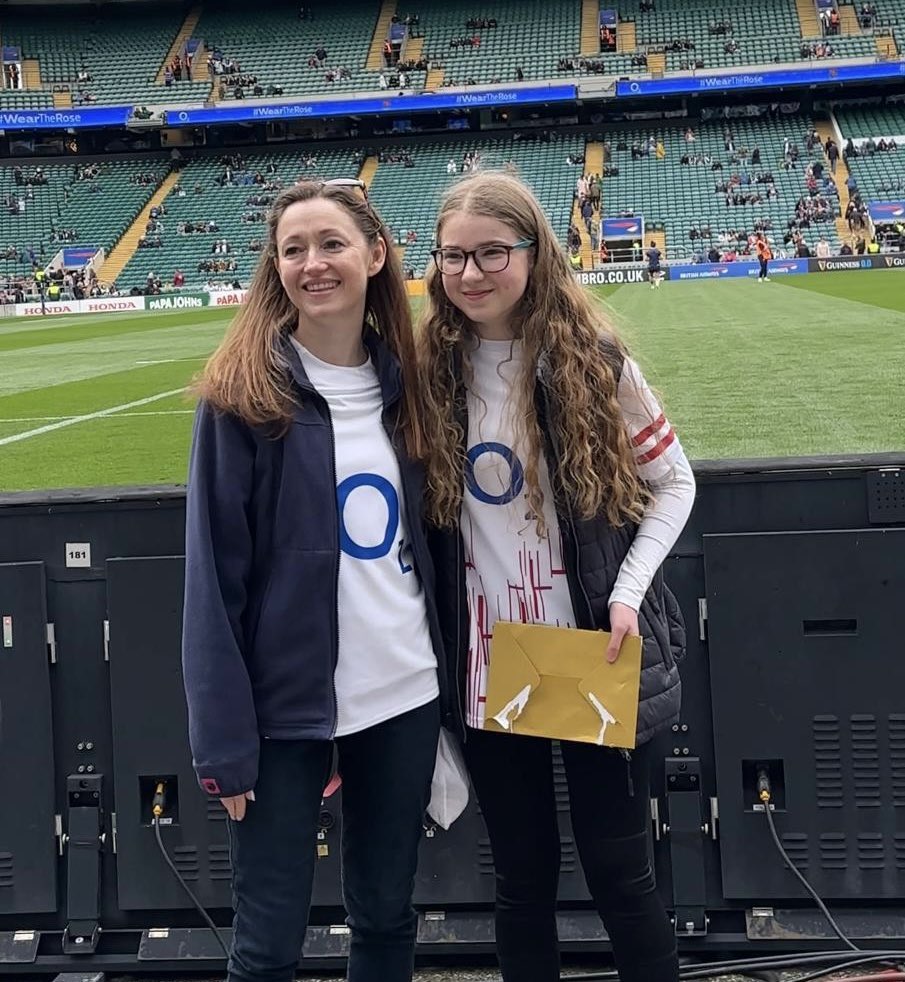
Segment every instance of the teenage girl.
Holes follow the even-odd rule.
[[[636,749],[627,756],[606,747],[574,742],[560,744],[569,787],[572,824],[588,888],[606,927],[622,982],[675,982],[678,978],[675,932],[655,887],[648,851],[650,739],[679,718],[680,684],[676,660],[683,653],[684,633],[677,603],[664,584],[660,567],[686,521],[694,499],[695,482],[679,440],[640,372],[587,294],[573,281],[565,253],[540,205],[526,186],[509,174],[485,173],[466,178],[449,191],[440,209],[420,341],[420,417],[428,446],[429,515],[436,528],[438,594],[452,688],[458,691],[467,763],[490,837],[496,872],[496,944],[505,982],[554,982],[560,977],[555,912],[560,853],[550,740],[482,730],[490,638],[497,619],[612,631],[606,658],[615,661],[625,635],[643,636],[643,662]]]

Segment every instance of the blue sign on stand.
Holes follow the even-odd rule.
[[[276,104],[247,103],[213,108],[174,110],[166,111],[166,121],[169,126],[182,126],[254,121],[259,122],[338,116],[357,116],[369,114],[494,107],[575,100],[577,91],[575,85],[554,85],[554,86],[434,93],[418,95],[368,98],[357,100],[332,100]]]
[[[759,263],[751,261],[736,261],[723,263],[679,264],[668,264],[668,280],[685,280],[754,277],[759,274]],[[769,267],[770,275],[794,275],[808,272],[808,259],[778,259],[770,262]]]
[[[869,203],[869,211],[870,217],[874,222],[885,223],[896,223],[905,221],[905,201],[874,201]]]
[[[10,110],[0,110],[0,128],[7,130],[72,129],[125,125],[132,113],[132,106],[112,106],[105,107],[54,109]]]
[[[631,239],[642,238],[644,234],[644,220],[642,216],[621,218],[609,219],[603,219],[603,239]]]
[[[715,92],[727,90],[737,90],[896,78],[905,79],[905,61],[784,70],[746,71],[734,73],[697,75],[672,78],[625,80],[616,81],[616,97],[628,97]]]

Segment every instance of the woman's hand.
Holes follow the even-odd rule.
[[[610,605],[609,610],[611,630],[611,638],[606,653],[606,658],[609,663],[614,663],[618,658],[623,639],[627,636],[639,636],[638,613],[632,608],[619,602],[615,602]]]
[[[246,800],[255,801],[254,791],[252,790],[240,795],[228,797],[221,797],[220,801],[231,819],[235,821],[243,821],[246,811]]]

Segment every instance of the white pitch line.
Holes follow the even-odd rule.
[[[152,365],[167,364],[181,362],[193,362],[202,360],[206,356],[201,355],[196,357],[188,358],[177,358],[157,360],[140,360],[135,362],[136,365],[147,366]]]
[[[196,410],[188,409],[186,410],[144,411],[134,412],[122,412],[117,414],[118,418],[131,417],[156,417],[174,415],[193,415]],[[74,417],[62,416],[34,416],[32,417],[0,418],[0,424],[6,424],[26,422],[48,422],[71,419]]]
[[[87,414],[62,419],[34,429],[0,438],[0,446],[17,442],[83,422],[105,417],[182,393],[185,388],[178,388],[128,403]]]

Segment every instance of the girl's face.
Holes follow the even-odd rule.
[[[476,327],[480,336],[488,340],[512,338],[512,317],[527,287],[534,253],[533,249],[517,249],[510,252],[508,266],[500,272],[482,272],[475,263],[474,256],[469,255],[463,272],[454,275],[442,274],[443,288],[448,298]],[[438,245],[444,249],[454,249],[470,252],[486,245],[513,245],[522,237],[505,224],[495,219],[457,211],[445,219],[440,233]]]
[[[323,198],[315,198],[290,205],[280,218],[276,232],[276,268],[286,294],[299,312],[300,321],[315,327],[361,329],[368,279],[382,268],[386,255],[386,247],[381,237],[372,245],[366,239],[353,218],[340,204]]]

